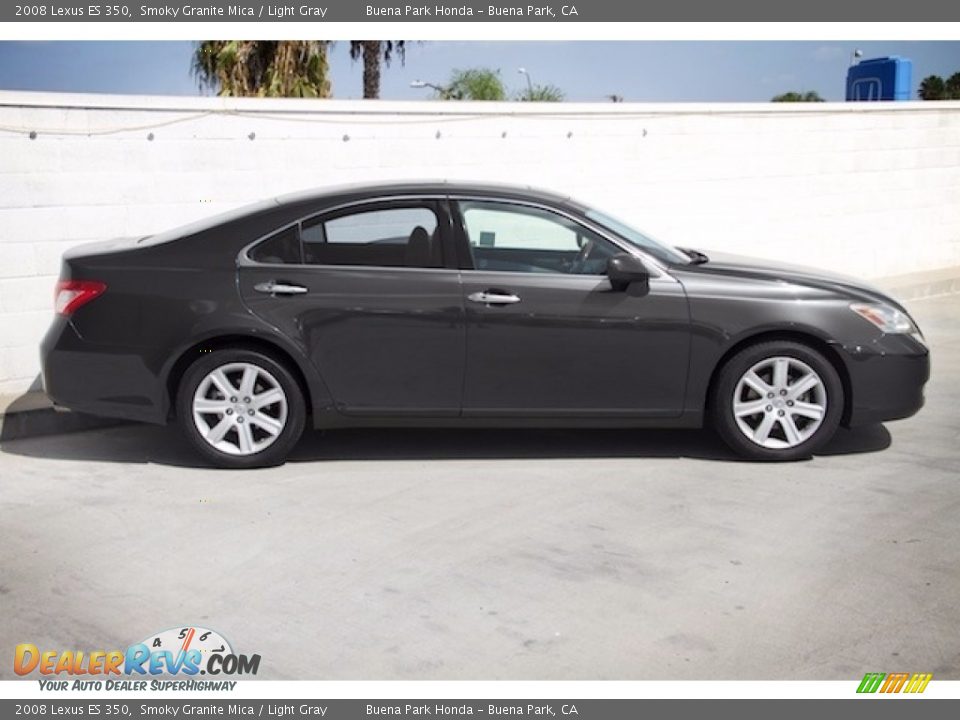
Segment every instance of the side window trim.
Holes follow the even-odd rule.
[[[350,201],[312,212],[274,229],[251,242],[239,251],[236,262],[241,265],[284,267],[290,267],[290,264],[272,264],[259,262],[250,257],[251,250],[274,235],[296,225],[299,237],[301,223],[341,209],[363,206],[386,201],[407,200],[434,201],[440,213],[441,234],[444,251],[444,266],[440,268],[381,268],[377,266],[351,266],[367,268],[371,270],[387,269],[398,270],[409,269],[431,270],[450,270],[488,272],[474,268],[469,249],[469,244],[459,207],[459,201],[483,201],[505,203],[541,209],[557,214],[583,226],[611,242],[624,252],[639,255],[653,271],[653,277],[672,282],[678,282],[667,270],[664,265],[648,254],[611,235],[609,231],[590,222],[585,222],[577,217],[547,204],[514,198],[451,192],[440,194],[382,196]],[[297,267],[348,267],[333,265],[306,265],[301,262]]]
[[[239,264],[267,267],[328,268],[350,267],[377,270],[425,270],[430,271],[459,270],[457,259],[460,255],[453,224],[451,204],[447,195],[430,194],[421,196],[415,195],[384,196],[353,201],[310,213],[277,228],[251,242],[240,251],[237,259]],[[315,221],[324,223],[337,217],[378,209],[388,209],[393,203],[398,207],[410,207],[419,205],[430,209],[436,215],[439,234],[442,265],[437,267],[323,264],[307,263],[302,236],[303,224]],[[255,260],[251,255],[255,248],[292,227],[296,227],[300,258],[300,263],[266,263]]]

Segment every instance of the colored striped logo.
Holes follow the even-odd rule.
[[[908,673],[902,672],[889,674],[879,673],[866,673],[856,692],[861,693],[911,693],[915,694],[923,693],[933,676],[931,673]]]

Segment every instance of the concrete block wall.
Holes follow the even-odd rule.
[[[960,266],[960,102],[828,104],[561,104],[321,101],[74,95],[0,91],[0,394],[26,390],[38,373],[37,345],[51,318],[52,291],[63,250],[78,243],[110,237],[148,234],[278,193],[337,183],[416,178],[476,179],[531,184],[574,194],[673,244],[754,255],[828,268],[867,278]]]

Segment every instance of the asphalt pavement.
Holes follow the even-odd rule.
[[[362,430],[309,433],[283,468],[237,472],[203,468],[175,430],[137,425],[5,442],[0,447],[0,647],[0,678],[11,679],[13,645],[27,641],[49,649],[120,649],[170,627],[197,625],[218,630],[238,652],[262,655],[259,678],[276,679],[859,679],[866,672],[932,672],[939,680],[960,677],[960,295],[909,303],[933,349],[933,373],[924,410],[913,419],[841,433],[824,453],[806,462],[769,465],[737,461],[709,431]]]

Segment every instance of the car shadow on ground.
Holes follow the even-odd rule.
[[[713,432],[701,430],[521,429],[352,429],[307,432],[290,455],[288,462],[494,459],[619,458],[684,458],[731,462],[740,461]],[[125,425],[114,428],[0,443],[0,451],[6,454],[59,460],[126,463],[149,463],[179,467],[202,468],[207,466],[193,451],[175,428],[140,425]],[[853,429],[841,429],[819,456],[878,452],[890,446],[892,436],[882,424]]]

